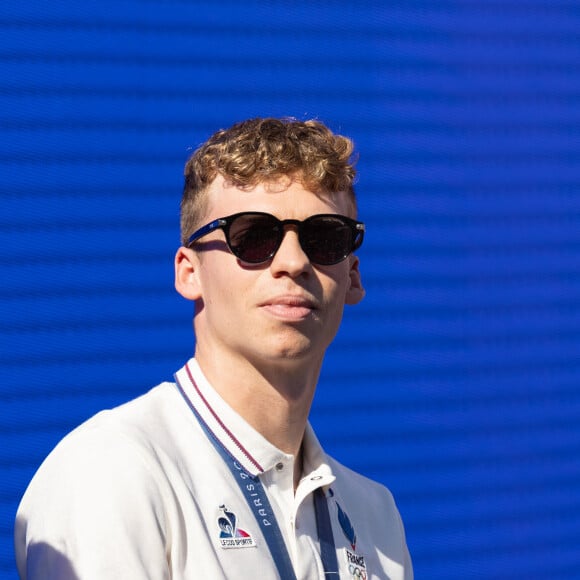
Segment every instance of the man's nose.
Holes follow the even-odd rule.
[[[298,276],[308,271],[311,267],[310,260],[300,245],[298,232],[295,226],[290,225],[286,225],[284,235],[280,246],[271,261],[270,268],[275,276],[283,275],[285,274],[294,277]]]

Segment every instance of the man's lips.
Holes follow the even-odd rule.
[[[270,313],[278,317],[297,320],[307,317],[313,311],[317,309],[316,302],[304,296],[290,295],[284,295],[271,298],[263,302],[260,306]]]

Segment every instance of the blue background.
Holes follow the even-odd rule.
[[[391,487],[402,512],[418,579],[580,578],[580,5],[574,1],[538,0],[379,1],[343,2],[132,0],[4,2],[0,8],[0,202],[0,318],[0,466],[1,470],[0,575],[13,579],[12,526],[17,503],[39,463],[65,433],[100,409],[114,406],[171,377],[193,351],[192,307],[173,291],[172,259],[179,240],[177,216],[186,156],[215,130],[251,116],[315,117],[354,139],[360,153],[359,208],[369,232],[360,254],[367,295],[363,303],[346,311],[343,327],[327,357],[311,418],[327,450],[343,462]]]

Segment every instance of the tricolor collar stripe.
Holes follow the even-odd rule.
[[[206,399],[201,392],[189,368],[187,363],[185,367],[188,377],[198,396],[217,423],[242,454],[251,462],[253,466],[257,468],[259,472],[263,472],[264,470],[261,466],[245,448],[234,435],[225,425]],[[214,435],[218,435],[214,433]]]

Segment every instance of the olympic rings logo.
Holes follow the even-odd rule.
[[[367,580],[367,576],[366,569],[362,568],[351,563],[350,565],[349,563],[349,571],[352,577],[356,578],[360,578],[360,580]]]

